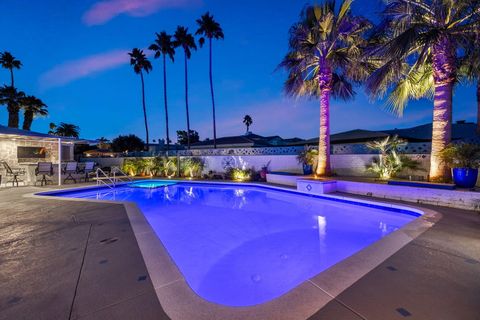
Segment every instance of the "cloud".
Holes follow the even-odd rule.
[[[115,50],[107,52],[89,56],[76,60],[69,61],[54,67],[40,76],[39,83],[40,89],[44,90],[49,88],[61,86],[82,78],[104,71],[112,69],[129,62],[128,50]]]
[[[105,0],[95,3],[83,16],[83,22],[87,25],[99,25],[105,23],[119,15],[126,14],[130,16],[139,17],[147,16],[156,12],[162,9],[183,8],[202,4],[202,0]]]

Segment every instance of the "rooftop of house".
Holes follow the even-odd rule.
[[[6,126],[0,125],[0,138],[15,139],[27,139],[42,140],[46,140],[53,141],[59,139],[76,143],[85,143],[89,144],[92,143],[96,143],[96,141],[81,139],[70,137],[66,137],[58,136],[37,132],[15,128],[8,127]]]

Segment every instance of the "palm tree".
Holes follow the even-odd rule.
[[[44,116],[48,115],[47,105],[41,100],[33,96],[26,96],[21,102],[24,113],[23,130],[30,130],[33,119],[37,116]]]
[[[146,57],[143,51],[137,48],[133,48],[132,52],[128,53],[130,57],[130,65],[133,66],[133,69],[136,74],[140,74],[141,79],[142,97],[142,103],[144,116],[144,120],[146,133],[146,146],[148,149],[149,141],[149,134],[147,116],[145,100],[144,76],[143,72],[148,73],[152,70],[152,66],[150,62]]]
[[[477,33],[471,40],[468,45],[465,57],[462,58],[460,64],[459,72],[462,77],[466,78],[468,82],[476,83],[477,112],[477,126],[476,128],[477,134],[480,134],[480,33]]]
[[[197,48],[194,37],[188,32],[188,28],[182,26],[178,26],[174,34],[174,47],[182,47],[184,51],[185,78],[185,98],[186,106],[187,128],[187,132],[191,132],[190,131],[189,107],[188,102],[188,71],[187,62],[189,58],[190,60],[191,54],[191,49],[196,50]],[[188,138],[187,145],[188,149],[190,149],[190,135],[187,135],[187,140]]]
[[[19,91],[15,87],[3,85],[5,86],[0,87],[0,105],[6,105],[8,113],[8,127],[14,128],[18,128],[19,124],[19,113],[21,106],[23,100],[25,96],[25,92]]]
[[[288,77],[285,83],[285,90],[288,95],[299,97],[304,96],[319,98],[320,104],[319,155],[316,174],[320,176],[326,176],[331,173],[330,162],[330,126],[329,122],[330,106],[330,97],[345,99],[352,98],[355,94],[350,81],[359,82],[367,76],[369,71],[369,64],[361,60],[362,48],[366,45],[365,34],[371,27],[371,23],[364,18],[351,15],[351,0],[343,0],[337,13],[334,0],[329,0],[317,5],[305,7],[300,16],[300,21],[292,26],[290,30],[289,51],[279,66],[288,71]]]
[[[79,131],[80,131],[79,127],[73,124],[70,124],[61,122],[58,126],[56,126],[54,134],[58,136],[79,138]]]
[[[167,106],[167,88],[166,65],[166,59],[167,55],[174,63],[174,59],[175,49],[174,44],[171,39],[173,37],[164,31],[156,34],[155,43],[149,46],[149,50],[155,51],[155,58],[162,56],[163,60],[163,77],[164,95],[164,99],[166,126],[167,154],[168,156],[169,147],[170,143],[169,132],[168,107]]]
[[[375,37],[378,44],[369,55],[381,62],[381,66],[373,73],[367,82],[367,91],[373,96],[382,96],[389,92],[387,106],[396,113],[401,115],[409,99],[418,99],[424,97],[434,97],[432,144],[429,176],[432,181],[448,179],[449,174],[445,165],[441,160],[439,156],[440,151],[448,145],[451,139],[452,105],[453,88],[457,78],[457,54],[470,37],[478,30],[480,23],[479,17],[480,4],[478,0],[445,1],[441,0],[390,0],[383,13],[384,21],[380,24],[381,28]]]
[[[214,148],[216,148],[216,123],[214,91],[213,87],[212,72],[212,39],[224,39],[224,34],[222,29],[219,23],[214,20],[214,17],[207,12],[198,19],[196,21],[198,25],[198,28],[195,34],[203,36],[198,40],[201,48],[205,42],[205,38],[207,38],[209,42],[209,75],[211,94],[212,102],[213,124],[213,136]]]
[[[13,69],[20,69],[22,65],[21,61],[17,60],[10,52],[6,51],[1,53],[0,54],[0,65],[4,68],[9,70],[10,71],[11,81],[11,87],[14,87],[14,76]]]
[[[249,132],[249,128],[251,124],[252,126],[253,121],[250,115],[245,115],[243,121],[243,122],[246,126],[247,127],[246,131],[248,135]]]

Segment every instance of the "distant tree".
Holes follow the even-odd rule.
[[[11,87],[14,87],[14,76],[13,69],[20,69],[22,65],[21,61],[17,60],[10,52],[6,51],[0,53],[0,65],[4,68],[10,71],[11,81]]]
[[[48,134],[53,135],[55,135],[55,131],[57,126],[56,125],[55,123],[51,122],[49,125],[49,129]]]
[[[248,134],[249,130],[249,127],[252,125],[253,121],[253,120],[250,115],[245,115],[243,121],[243,122],[246,126],[247,127],[246,131]]]
[[[181,47],[184,51],[184,59],[185,81],[185,97],[186,109],[187,127],[187,131],[190,132],[190,120],[189,116],[188,93],[188,71],[187,62],[189,58],[190,60],[191,54],[191,50],[196,50],[197,48],[194,37],[188,32],[188,28],[182,26],[178,26],[175,32],[174,37],[174,43],[175,47]],[[190,147],[191,141],[189,140],[191,136],[187,135],[187,145],[189,149]]]
[[[23,130],[30,130],[33,121],[35,117],[48,115],[47,105],[43,101],[38,98],[34,96],[27,96],[21,100],[21,106],[23,109],[24,113]]]
[[[145,145],[144,141],[135,135],[134,134],[131,134],[127,135],[120,135],[114,139],[112,140],[111,147],[113,151],[118,152],[140,151],[144,150],[145,146]]]
[[[58,136],[67,137],[71,137],[78,138],[80,129],[79,127],[73,124],[70,124],[61,122],[58,126],[55,126],[55,129],[54,134]]]
[[[190,130],[189,132],[190,132],[189,136],[187,136],[187,132],[184,130],[177,130],[177,142],[181,145],[188,145],[189,141],[191,143],[195,143],[200,141],[198,132],[194,130]]]
[[[149,143],[149,134],[147,116],[145,99],[144,77],[143,72],[148,73],[152,70],[152,66],[150,62],[146,57],[142,50],[137,48],[133,48],[132,52],[128,53],[130,57],[130,65],[132,66],[135,73],[140,75],[141,79],[142,97],[142,103],[143,107],[144,119],[146,134],[146,138],[147,146]]]
[[[209,75],[211,94],[212,102],[213,124],[213,136],[214,148],[216,148],[216,125],[215,104],[213,84],[212,75],[212,39],[224,39],[224,34],[222,29],[219,23],[215,21],[213,15],[210,15],[208,12],[201,16],[201,18],[196,20],[198,28],[195,34],[203,36],[198,40],[201,48],[205,42],[205,37],[209,42]]]
[[[15,88],[11,86],[4,85],[3,87],[0,87],[0,105],[6,105],[8,113],[8,127],[14,128],[18,128],[19,124],[19,110],[20,112],[22,102],[25,97],[25,92],[19,91]]]
[[[154,56],[157,60],[157,58],[162,57],[163,63],[163,83],[165,115],[166,127],[167,154],[168,153],[170,144],[169,129],[168,109],[167,104],[167,84],[166,57],[168,56],[172,62],[174,62],[175,48],[174,44],[172,40],[172,36],[167,34],[164,30],[161,32],[156,34],[156,38],[154,43],[149,46],[149,50],[156,52]]]

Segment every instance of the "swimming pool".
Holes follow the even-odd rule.
[[[170,183],[149,181],[138,185],[122,185],[114,189],[98,188],[81,190],[48,192],[41,194],[64,197],[135,202],[165,247],[193,291],[205,300],[228,306],[252,306],[272,300],[286,293],[302,283],[419,217],[420,213],[408,210],[302,194],[296,192],[260,186],[186,182]]]

